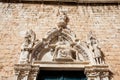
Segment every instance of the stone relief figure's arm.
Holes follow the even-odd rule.
[[[33,48],[33,43],[31,44],[29,44],[28,49],[30,52]]]

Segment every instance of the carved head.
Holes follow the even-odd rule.
[[[91,37],[90,40],[92,45],[95,44],[96,44],[96,39],[93,37]]]
[[[29,38],[30,36],[29,32],[27,30],[24,37],[25,38]]]
[[[58,36],[58,40],[59,42],[63,42],[64,40],[62,36]]]
[[[95,33],[94,35],[92,31],[90,31],[88,37],[89,42],[90,40],[91,45],[98,43],[97,42],[96,37]]]

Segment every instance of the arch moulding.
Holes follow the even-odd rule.
[[[37,79],[37,75],[40,71],[41,70],[79,70],[84,71],[85,75],[86,75],[88,80],[110,80],[109,77],[109,70],[108,65],[105,64],[102,53],[101,49],[98,46],[98,41],[92,32],[89,33],[88,40],[84,42],[80,41],[76,36],[73,31],[72,31],[67,27],[68,19],[67,15],[63,12],[61,11],[59,14],[58,18],[57,27],[52,29],[49,31],[48,32],[45,37],[40,40],[37,40],[36,37],[36,33],[31,30],[26,31],[25,38],[24,36],[25,41],[23,43],[21,47],[21,52],[19,62],[18,64],[15,64],[15,80],[35,80]]]

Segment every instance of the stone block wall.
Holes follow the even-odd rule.
[[[43,38],[48,31],[52,28],[56,26],[57,13],[59,8],[59,6],[54,4],[55,5],[49,4],[44,4],[24,3],[4,3],[0,2],[0,80],[13,80],[14,72],[14,64],[18,62],[20,54],[20,47],[23,41],[23,34],[25,30],[29,29],[33,29],[36,33],[38,39],[39,39]],[[110,69],[113,73],[113,79],[111,80],[118,80],[120,77],[120,5],[116,4],[108,4],[99,4],[95,5],[89,4],[79,4],[79,6],[75,5],[63,5],[62,8],[66,10],[67,13],[70,20],[68,26],[76,35],[81,41],[86,41],[87,33],[88,35],[89,31],[93,31],[96,35],[97,39],[101,42],[99,42],[101,49],[103,52],[105,56],[105,60],[108,65],[109,65]]]

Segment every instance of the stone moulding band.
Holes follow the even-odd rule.
[[[20,0],[23,1],[40,1],[44,2],[42,1],[47,2],[45,1],[50,2],[68,2],[81,3],[119,3],[120,1],[120,0]]]
[[[37,61],[39,62],[34,62],[34,66],[35,65],[40,67],[40,69],[45,70],[84,70],[85,66],[89,65],[89,63],[87,62],[80,62],[82,63],[78,62],[65,62],[67,63],[59,62],[43,62]]]
[[[20,0],[23,1],[56,1],[67,2],[71,2],[84,3],[109,3],[120,2],[120,0]]]

